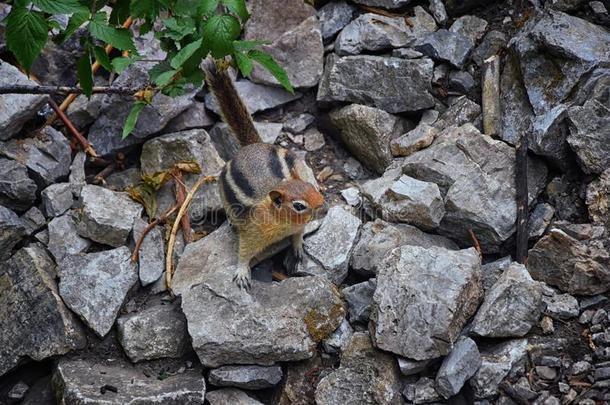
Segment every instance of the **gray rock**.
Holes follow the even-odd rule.
[[[325,141],[324,136],[318,129],[314,128],[310,128],[303,134],[304,138],[304,147],[306,151],[311,152],[318,150],[325,146]]]
[[[476,344],[473,340],[467,337],[461,337],[455,344],[449,355],[444,359],[435,379],[435,387],[437,392],[445,398],[451,397],[457,394],[461,389],[466,381],[473,377],[482,363],[480,354]]]
[[[571,375],[579,375],[587,373],[591,370],[592,367],[590,363],[586,361],[578,361],[573,364],[571,369],[570,371]]]
[[[419,150],[423,149],[432,144],[438,131],[437,129],[425,123],[420,123],[416,128],[390,141],[390,148],[392,155],[397,157],[408,156]]]
[[[424,248],[413,246],[403,246],[393,250],[380,265],[377,276],[377,288],[374,294],[374,305],[371,317],[376,326],[374,338],[377,347],[411,359],[424,360],[436,358],[447,354],[450,350],[450,342],[455,341],[466,322],[474,313],[483,295],[480,278],[480,258],[474,249],[455,251],[437,247]]]
[[[57,183],[49,186],[41,192],[42,206],[43,211],[48,218],[53,218],[61,215],[71,208],[73,203],[73,197],[71,183]]]
[[[374,210],[380,211],[382,219],[392,222],[401,222],[411,224],[425,230],[431,230],[437,228],[445,214],[444,203],[438,186],[434,183],[421,181],[405,175],[387,177],[388,181],[370,181],[362,185],[362,193],[370,202]]]
[[[587,186],[586,195],[586,200],[589,216],[593,223],[604,225],[606,229],[610,229],[610,168],[604,171],[601,175]]]
[[[430,92],[430,85],[433,69],[433,62],[426,58],[411,60],[362,55],[339,58],[330,54],[326,61],[324,72],[318,89],[317,98],[319,102],[341,101],[366,104],[393,113],[408,111],[416,111],[434,106],[434,100]],[[375,82],[375,86],[370,85]]]
[[[500,382],[510,373],[512,369],[517,367],[526,359],[528,344],[528,339],[517,339],[501,343],[481,351],[482,364],[474,377],[469,381],[475,393],[475,397],[481,399],[497,395]]]
[[[427,369],[430,363],[430,360],[419,361],[408,359],[402,357],[398,357],[398,365],[400,370],[403,375],[408,376],[420,373]]]
[[[223,387],[228,386],[251,390],[261,389],[273,387],[281,381],[283,374],[280,366],[269,366],[246,365],[242,366],[224,366],[211,370],[208,377],[210,384]]]
[[[361,205],[362,203],[362,198],[361,198],[359,189],[356,187],[350,187],[341,191],[341,195],[346,202],[351,206],[356,207]]]
[[[15,160],[0,158],[0,204],[16,211],[21,212],[26,210],[35,202],[37,188],[36,183],[28,177],[26,166]]]
[[[7,259],[11,254],[13,247],[20,242],[23,237],[27,235],[27,229],[23,221],[18,217],[16,213],[11,210],[0,205],[0,259]]]
[[[100,110],[100,115],[89,130],[88,139],[96,150],[99,155],[106,155],[114,153],[144,142],[146,138],[163,130],[170,120],[177,116],[191,106],[194,91],[190,91],[184,95],[176,97],[170,97],[159,92],[155,94],[151,103],[142,109],[137,123],[131,135],[124,139],[120,136],[126,119],[132,106],[133,101],[120,95],[105,95]],[[136,64],[131,66],[112,83],[112,87],[141,87],[147,84],[149,79],[146,67]]]
[[[359,239],[354,248],[351,258],[351,267],[357,272],[366,276],[375,276],[378,270],[378,266],[385,257],[395,248],[404,245],[421,246],[419,247],[428,248],[433,246],[442,247],[453,250],[459,249],[454,242],[441,236],[429,234],[423,232],[417,228],[406,224],[394,224],[386,222],[380,219],[375,219],[377,220],[365,223],[362,228]]]
[[[567,140],[571,148],[576,154],[579,165],[586,173],[600,173],[610,166],[610,108],[594,100],[586,102],[582,107],[577,106],[569,108],[568,113],[570,124],[570,133]]]
[[[604,246],[603,241],[598,239],[579,241],[561,230],[553,228],[550,232],[536,243],[529,253],[528,269],[533,278],[559,288],[562,291],[577,295],[595,295],[607,291],[610,287],[610,268],[608,264],[610,259],[607,250]]]
[[[502,129],[499,135],[501,139],[512,145],[517,144],[523,134],[531,133],[531,127],[534,115],[521,74],[518,58],[510,53],[508,54],[501,74],[500,91],[502,95],[501,99],[502,123]]]
[[[429,8],[436,21],[441,25],[445,25],[448,19],[448,16],[444,5],[442,0],[429,0]]]
[[[393,115],[379,109],[358,104],[353,104],[330,112],[331,123],[340,129],[340,138],[350,151],[365,165],[378,173],[383,173],[392,161],[392,154],[390,150],[390,142],[411,127],[410,123],[404,119]]]
[[[83,186],[86,184],[85,164],[87,157],[86,153],[82,151],[78,151],[75,156],[70,167],[69,182],[72,188],[72,192],[75,198],[79,196]]]
[[[452,71],[449,76],[449,82],[448,80],[449,89],[456,92],[460,94],[466,94],[470,92],[476,85],[474,79],[470,73],[462,71]]]
[[[460,17],[454,21],[449,30],[452,32],[458,33],[471,40],[472,43],[476,43],[482,38],[485,33],[488,23],[483,19],[475,16],[469,15],[464,16]]]
[[[483,38],[481,42],[473,52],[471,58],[478,66],[482,66],[484,61],[490,57],[499,53],[506,45],[508,41],[507,37],[504,33],[500,31],[492,30],[487,33]]]
[[[298,92],[291,94],[283,89],[254,83],[247,80],[239,80],[234,83],[238,93],[244,102],[248,111],[252,114],[280,106],[289,102],[300,98],[302,94]],[[206,107],[220,116],[220,109],[216,100],[211,93],[206,93],[205,100]]]
[[[262,45],[260,49],[272,55],[277,62],[284,68],[292,85],[296,88],[309,88],[317,85],[322,75],[324,62],[324,52],[320,24],[316,16],[312,16],[274,40],[270,45]],[[280,83],[265,69],[256,63],[250,77],[255,82],[270,85],[276,85]]]
[[[100,360],[90,359],[61,359],[58,363],[53,375],[53,386],[55,390],[55,397],[63,403],[70,404],[85,403],[94,405],[145,404],[189,405],[202,404],[206,395],[206,385],[200,369],[189,369],[180,374],[170,375],[163,379],[146,377],[145,370],[121,360],[104,363]],[[115,387],[116,392],[99,389],[105,386]]]
[[[470,53],[474,47],[474,42],[469,38],[459,33],[443,29],[429,34],[420,39],[414,44],[414,48],[437,61],[444,61],[448,62],[456,68],[461,69],[465,64]]]
[[[530,216],[528,223],[528,239],[532,240],[541,237],[550,224],[552,219],[555,214],[555,210],[553,206],[547,203],[540,203],[542,204],[537,204]]]
[[[34,136],[23,139],[9,141],[4,144],[0,143],[0,154],[24,164],[29,170],[29,174],[39,187],[44,187],[68,175],[71,159],[71,151],[68,140],[60,132],[49,126],[47,126]]]
[[[568,129],[565,120],[567,114],[567,110],[565,106],[560,104],[544,114],[536,116],[533,120],[532,125],[532,130],[528,135],[528,146],[530,150],[539,155],[546,157],[561,169],[566,170],[570,165],[568,144],[566,142],[568,135]]]
[[[118,340],[129,358],[132,362],[165,358],[179,358],[189,350],[189,341],[186,320],[178,306],[171,304],[169,305],[155,305],[121,317],[117,321]]]
[[[432,125],[439,130],[443,130],[451,126],[461,126],[467,123],[470,123],[476,120],[481,113],[481,106],[471,101],[465,96],[461,96],[456,99],[451,104],[438,118],[435,122],[427,125]]]
[[[211,405],[263,405],[263,403],[256,400],[244,392],[240,390],[233,388],[227,388],[223,389],[212,391],[206,394],[205,398],[207,402]]]
[[[205,108],[205,104],[200,102],[193,102],[191,106],[168,122],[164,130],[169,133],[184,131],[194,129],[208,128],[215,124],[215,120],[207,112]]]
[[[49,357],[64,354],[74,349],[84,348],[86,341],[81,326],[73,315],[66,307],[59,296],[55,282],[56,269],[52,260],[44,250],[38,247],[32,246],[21,249],[9,259],[0,264],[0,285],[11,287],[5,289],[0,297],[0,327],[3,332],[0,336],[0,343],[3,347],[0,359],[0,377],[21,363],[31,360],[41,361]]]
[[[26,122],[33,118],[39,110],[43,107],[47,100],[47,95],[4,94],[0,96],[0,103],[3,107],[0,111],[0,140],[5,140],[9,139],[18,133]],[[0,85],[14,85],[18,84],[25,85],[37,85],[34,81],[30,80],[26,75],[22,73],[15,67],[3,61],[0,64]]]
[[[505,257],[497,260],[483,265],[481,269],[482,269],[482,281],[483,289],[487,295],[488,292],[506,270],[512,264],[512,260],[510,256]]]
[[[496,252],[504,241],[508,240],[515,231],[516,211],[514,181],[515,155],[514,149],[504,143],[484,136],[470,124],[457,128],[450,128],[440,133],[432,145],[405,158],[403,165],[403,173],[420,180],[436,183],[444,195],[446,212],[438,232],[457,241],[466,241],[470,239],[469,228],[473,231],[480,242],[484,252]],[[546,177],[546,167],[539,161],[529,160],[528,184],[530,191],[529,196],[531,201],[542,187]]]
[[[546,308],[544,312],[553,318],[558,319],[571,319],[579,316],[580,310],[578,300],[574,297],[568,294],[557,294],[552,296],[543,296],[542,300]]]
[[[234,157],[240,147],[239,143],[229,128],[228,125],[223,122],[219,122],[210,129],[209,134],[216,149],[221,158],[228,161]],[[258,122],[254,122],[255,127],[264,143],[274,144],[281,133],[283,125],[279,123]],[[194,149],[194,151],[198,151],[198,149]]]
[[[85,95],[79,95],[69,107],[68,106],[67,113],[68,117],[77,128],[85,128],[90,125],[99,117],[102,104],[104,98],[104,94],[93,94],[89,100]],[[95,80],[94,83],[101,86],[109,84],[108,82],[103,80]]]
[[[314,122],[316,118],[312,115],[307,113],[295,115],[289,115],[283,124],[283,129],[293,134],[297,134],[302,132],[310,125]],[[327,4],[330,5],[339,4],[334,2]]]
[[[377,284],[374,278],[367,281],[350,286],[342,289],[342,293],[348,305],[348,314],[350,322],[358,322],[366,324],[368,323],[373,302],[373,296]]]
[[[356,8],[350,4],[347,3],[343,0],[335,2],[330,2],[326,4],[317,11],[317,15],[320,21],[322,38],[326,40],[331,38],[352,20]]]
[[[573,11],[579,8],[586,3],[586,0],[550,0],[544,3],[545,7],[550,9],[562,11]]]
[[[120,246],[124,244],[133,226],[135,220],[141,216],[142,210],[142,206],[130,199],[127,193],[115,192],[102,187],[91,185],[87,185],[82,188],[80,197],[82,204],[82,211],[78,225],[79,234],[94,241],[115,247]]]
[[[303,361],[287,363],[284,372],[284,379],[280,388],[274,398],[278,404],[287,405],[297,403],[306,403],[313,404],[315,400],[315,391],[317,383],[321,378],[317,376],[312,379],[313,370],[319,371],[326,371],[328,367],[324,364],[324,360],[321,355],[317,354],[313,358]]]
[[[354,3],[361,4],[369,6],[377,7],[381,7],[391,9],[399,8],[410,3],[412,0],[355,0]]]
[[[29,235],[34,233],[42,228],[47,224],[46,219],[42,213],[36,206],[32,207],[26,212],[21,216],[22,223],[26,228]]]
[[[146,286],[159,280],[165,268],[165,242],[162,230],[158,227],[154,227],[146,236],[142,243],[138,254],[139,272],[139,278],[142,286]],[[137,218],[134,224],[133,231],[133,238],[135,244],[138,241],[147,224],[144,220]]]
[[[399,372],[393,357],[388,354],[375,349],[372,344],[368,333],[354,333],[342,354],[340,367],[322,378],[317,386],[315,394],[315,403],[319,405],[328,405],[349,404],[353,403],[386,405],[403,403],[400,393],[400,385]]]
[[[51,220],[48,225],[48,233],[49,237],[48,244],[48,248],[56,262],[60,262],[66,255],[73,255],[87,251],[91,244],[91,241],[80,236],[79,237],[77,225],[71,212],[58,217]]]
[[[18,403],[22,402],[30,388],[27,384],[22,381],[20,381],[13,386],[7,394],[7,397],[11,402],[14,401]]]
[[[335,42],[335,52],[339,55],[354,55],[359,54],[363,51],[379,51],[390,48],[399,48],[409,46],[427,33],[434,32],[437,28],[433,18],[421,9],[420,14],[408,20],[400,17],[389,17],[371,13],[363,14],[343,28]]]
[[[336,284],[340,284],[347,276],[349,263],[351,252],[356,241],[362,221],[357,217],[345,209],[339,206],[333,206],[329,210],[320,227],[317,232],[305,238],[304,243],[304,249],[306,253],[324,268],[326,277]]]
[[[267,41],[274,41],[286,32],[292,29],[308,18],[315,16],[316,10],[310,5],[299,0],[286,0],[279,8],[273,0],[254,0],[248,4],[251,15],[245,27],[244,38],[248,40],[259,40],[264,37]]]
[[[68,307],[73,311],[92,329],[101,337],[105,336],[112,327],[127,294],[137,281],[137,276],[135,265],[131,262],[130,251],[125,246],[116,249],[88,254],[67,255],[59,262],[58,267],[60,279],[59,288],[60,295]]]
[[[325,352],[331,354],[335,354],[339,353],[343,351],[350,340],[352,335],[354,331],[347,319],[343,319],[343,320],[339,326],[330,336],[330,337],[322,342],[323,347]]]
[[[539,284],[533,280],[524,266],[513,262],[488,292],[473,321],[472,328],[472,333],[485,337],[520,337],[525,335],[538,320],[540,315],[541,295]]]
[[[415,404],[434,403],[442,400],[441,396],[436,391],[434,382],[431,378],[423,377],[413,384],[406,384],[403,389],[402,393],[405,398]]]
[[[424,55],[422,53],[411,48],[399,48],[393,50],[391,56],[393,57],[407,59],[415,59],[420,58]]]

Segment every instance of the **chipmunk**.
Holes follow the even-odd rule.
[[[274,243],[291,236],[293,251],[298,261],[303,257],[303,234],[305,226],[314,216],[314,212],[324,204],[324,198],[314,185],[305,181],[307,167],[305,162],[299,159],[292,151],[272,145],[263,143],[251,117],[226,70],[226,66],[223,61],[217,65],[209,64],[206,70],[206,80],[220,107],[222,117],[242,146],[231,160],[224,166],[219,179],[220,195],[229,220],[238,235],[238,263],[233,280],[240,288],[248,290],[251,286],[250,260]]]

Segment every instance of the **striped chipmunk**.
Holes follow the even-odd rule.
[[[206,80],[220,107],[222,118],[228,125],[241,146],[231,161],[227,162],[221,173],[219,181],[221,199],[229,220],[238,236],[238,263],[233,280],[240,288],[248,290],[251,286],[250,260],[272,244],[291,236],[293,251],[298,261],[303,257],[303,234],[305,226],[314,216],[316,210],[323,206],[324,198],[314,185],[305,181],[308,168],[292,151],[262,142],[261,138],[245,105],[238,94],[225,66],[217,66],[213,62],[207,65]]]

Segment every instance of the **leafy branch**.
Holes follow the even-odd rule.
[[[88,97],[101,90],[93,85],[94,66],[101,65],[107,72],[120,74],[133,64],[141,60],[134,42],[134,31],[125,27],[124,21],[134,20],[139,23],[139,35],[153,31],[167,57],[149,69],[148,73],[155,92],[159,91],[169,96],[180,96],[193,86],[198,87],[202,85],[205,75],[200,63],[209,56],[217,60],[230,62],[246,77],[250,76],[254,63],[258,63],[270,72],[287,91],[294,92],[286,73],[271,56],[257,48],[265,41],[244,41],[239,39],[244,25],[250,16],[244,0],[14,0],[11,11],[6,20],[6,39],[8,48],[22,67],[28,72],[48,42],[50,32],[57,32],[52,39],[59,45],[78,32],[83,51],[76,64],[79,87],[70,93],[83,93]],[[128,136],[135,126],[140,112],[152,97],[136,99],[124,126],[123,137]],[[55,18],[59,15],[70,15],[66,27],[60,27]],[[110,47],[123,51],[120,55],[109,54]],[[56,89],[49,94],[64,93]],[[124,94],[119,89],[115,94]],[[103,10],[111,10],[110,14]]]

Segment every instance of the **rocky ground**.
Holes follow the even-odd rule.
[[[151,215],[123,191],[140,180],[140,175],[164,170],[181,161],[197,162],[205,174],[215,175],[236,150],[213,99],[204,88],[173,100],[159,94],[143,112],[133,135],[121,141],[120,132],[131,102],[115,94],[76,99],[68,114],[104,158],[115,163],[114,171],[101,182],[92,181],[102,168],[70,143],[62,126],[43,127],[47,96],[0,95],[0,404],[74,404],[320,404],[476,403],[481,404],[601,404],[610,402],[610,233],[610,44],[608,2],[575,0],[519,1],[514,2],[375,0],[332,1],[312,7],[301,0],[253,0],[245,37],[270,39],[269,51],[283,64],[298,92],[285,93],[265,71],[255,69],[250,80],[236,78],[236,84],[266,141],[298,151],[310,164],[331,208],[325,217],[307,227],[304,261],[296,265],[283,244],[253,269],[254,286],[248,295],[230,283],[236,242],[225,222],[215,186],[199,191],[189,212],[196,238],[188,245],[179,237],[172,299],[163,283],[167,229],[158,226],[145,238],[137,264],[129,256]],[[513,262],[516,226],[515,145],[525,133],[528,141],[529,258],[526,266]],[[43,84],[75,84],[73,64],[79,51],[77,39],[61,47],[48,46],[33,72]],[[3,44],[3,29],[0,25],[0,85],[29,82],[12,64]],[[502,106],[489,130],[481,115],[492,109],[480,95],[496,86]],[[113,86],[146,84],[146,65],[134,65],[116,79]],[[157,215],[173,205],[173,185],[159,189]],[[140,39],[140,53],[152,58],[162,53],[153,37]],[[499,87],[487,65],[493,55],[500,56]],[[284,282],[272,281],[272,271],[290,275]],[[186,175],[186,184],[193,185],[196,175]],[[9,11],[0,4],[0,17]],[[99,84],[109,84],[102,73]]]

